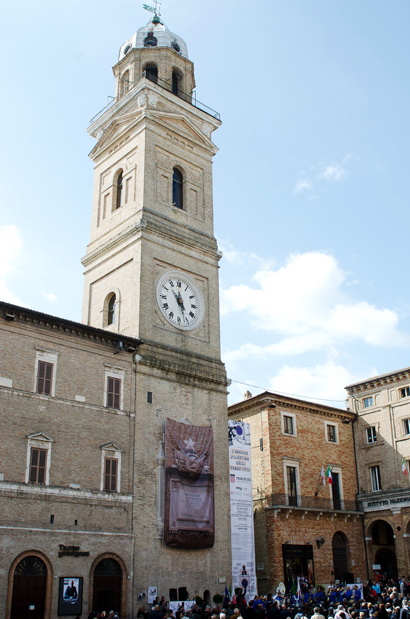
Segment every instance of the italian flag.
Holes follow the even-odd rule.
[[[402,471],[406,476],[408,475],[407,464],[406,465],[406,461],[402,456]]]
[[[332,471],[330,467],[330,465],[328,465],[326,470],[325,474],[328,479],[329,484],[333,485],[331,484],[333,483],[332,476]]]

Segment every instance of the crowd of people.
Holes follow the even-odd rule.
[[[321,586],[304,587],[297,592],[286,594],[277,593],[264,596],[257,596],[247,601],[245,595],[239,592],[231,599],[226,595],[222,604],[216,604],[212,607],[204,603],[194,604],[189,610],[185,610],[182,602],[176,610],[170,608],[164,597],[155,601],[150,610],[143,606],[139,607],[136,615],[137,619],[410,619],[410,580],[403,578],[397,582],[381,577],[376,581],[371,581],[364,585],[333,585],[325,591]],[[91,613],[87,619],[119,619],[119,613]]]

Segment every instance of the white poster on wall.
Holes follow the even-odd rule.
[[[153,604],[158,595],[158,591],[156,586],[150,586],[152,587],[148,587],[148,602],[149,604]]]
[[[239,587],[245,594],[247,602],[257,594],[257,584],[256,577],[252,486],[251,459],[250,428],[249,423],[228,421],[229,446],[231,529],[232,575],[232,589]]]

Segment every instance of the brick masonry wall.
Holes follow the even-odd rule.
[[[342,500],[346,502],[345,509],[356,511],[357,484],[352,425],[355,415],[346,411],[295,400],[273,394],[265,393],[229,407],[229,417],[251,423],[252,475],[254,496],[256,561],[261,566],[257,573],[259,586],[264,592],[275,591],[279,582],[284,580],[284,570],[282,546],[285,542],[298,545],[312,544],[316,583],[329,583],[334,581],[332,539],[336,532],[340,531],[348,537],[348,571],[363,579],[367,578],[364,541],[361,516],[331,510],[331,485],[321,485],[321,467],[329,465],[339,472]],[[298,468],[298,493],[301,497],[300,503],[314,508],[315,492],[319,499],[327,499],[327,508],[321,513],[319,509],[293,510],[267,508],[274,502],[278,505],[286,504],[286,464]],[[285,435],[280,415],[294,416],[294,435]],[[336,425],[337,443],[327,442],[326,423]],[[316,538],[324,536],[326,543],[317,549]],[[261,438],[264,443],[261,451]]]
[[[12,380],[12,387],[0,387],[0,419],[3,439],[0,450],[0,536],[0,576],[3,593],[0,597],[0,616],[6,616],[6,602],[10,565],[22,552],[41,551],[52,566],[53,576],[75,575],[84,577],[84,613],[90,612],[88,584],[92,562],[108,553],[124,563],[124,619],[137,607],[136,595],[150,586],[156,585],[161,595],[169,596],[169,589],[186,586],[190,595],[219,592],[224,589],[218,582],[219,575],[230,579],[230,534],[226,390],[223,366],[218,362],[179,353],[151,348],[148,344],[139,351],[142,356],[135,375],[131,354],[125,352],[115,356],[113,346],[89,341],[81,335],[66,334],[26,322],[14,321],[0,330],[1,345],[7,347],[7,357],[2,358],[1,375]],[[165,548],[156,528],[158,513],[158,457],[167,417],[200,425],[213,425],[215,444],[215,547],[208,550],[189,552]],[[40,432],[52,439],[51,448],[50,486],[25,485],[28,435]],[[34,393],[35,346],[58,352],[55,398]],[[102,456],[101,446],[113,442],[121,449],[121,494],[100,492]],[[101,406],[106,364],[124,367],[124,401],[129,410],[117,411]],[[88,557],[58,557],[58,544],[79,546],[90,553]],[[58,595],[58,579],[54,579],[51,591],[52,616],[56,615]],[[84,402],[75,401],[79,385],[83,385]],[[165,357],[173,361],[174,367],[163,368]],[[152,404],[147,399],[147,391],[152,393]],[[219,377],[217,382],[210,380],[211,375]]]

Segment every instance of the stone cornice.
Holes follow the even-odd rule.
[[[64,487],[56,487],[19,483],[4,481],[0,481],[0,495],[6,495],[10,496],[18,495],[20,498],[25,495],[29,498],[36,498],[43,500],[46,498],[71,499],[105,502],[111,505],[114,503],[128,503],[132,502],[132,495],[128,494],[114,493],[105,493],[101,491],[96,491],[84,489],[75,489]]]
[[[400,382],[406,382],[410,381],[410,367],[408,367],[403,369],[370,378],[364,381],[359,382],[346,386],[345,388],[350,395],[354,393],[362,392],[383,387],[389,385]]]
[[[230,383],[227,378],[224,364],[219,360],[191,352],[184,352],[177,348],[169,346],[162,345],[158,343],[144,340],[144,351],[138,364],[140,366],[146,366],[167,372],[168,378],[170,378],[169,374],[172,373],[179,382],[183,382],[189,384],[207,384],[212,388],[218,387],[218,389],[227,387]]]
[[[126,345],[135,348],[142,344],[141,340],[130,336],[105,330],[62,318],[57,317],[16,305],[4,302],[0,302],[0,319],[5,321],[3,324],[8,323],[12,324],[17,322],[31,325],[55,332],[70,334],[100,344],[107,344],[115,347],[120,340]]]
[[[181,111],[184,114],[188,113],[194,117],[199,121],[209,123],[215,131],[221,124],[221,121],[213,116],[203,111],[199,108],[187,102],[146,78],[142,78],[140,82],[97,119],[91,123],[87,130],[90,135],[95,137],[101,130],[104,131],[114,118],[116,118],[124,113],[129,113],[129,107],[134,103],[134,99],[140,96],[144,90],[152,93],[156,96],[164,98],[171,107]]]
[[[84,267],[88,267],[105,256],[106,253],[120,247],[122,247],[124,243],[131,242],[148,233],[153,232],[160,237],[169,239],[183,245],[191,250],[198,251],[219,261],[221,255],[217,249],[217,244],[215,238],[186,225],[182,227],[171,219],[157,213],[143,206],[140,220],[124,228],[114,236],[86,254],[81,261]]]
[[[77,408],[88,409],[98,411],[101,413],[119,416],[126,416],[131,418],[135,418],[135,413],[130,411],[115,409],[106,407],[100,404],[95,404],[91,402],[84,402],[61,397],[44,395],[10,387],[0,386],[0,394],[7,393],[13,396],[21,398],[26,398],[38,400],[49,403],[51,402],[55,405],[68,405],[72,408]]]
[[[353,420],[357,417],[355,413],[346,410],[310,402],[276,394],[272,392],[266,391],[260,394],[231,405],[228,409],[228,416],[231,417],[242,413],[247,414],[251,412],[259,412],[271,408],[283,408],[313,413],[328,417],[338,418],[342,420]]]

